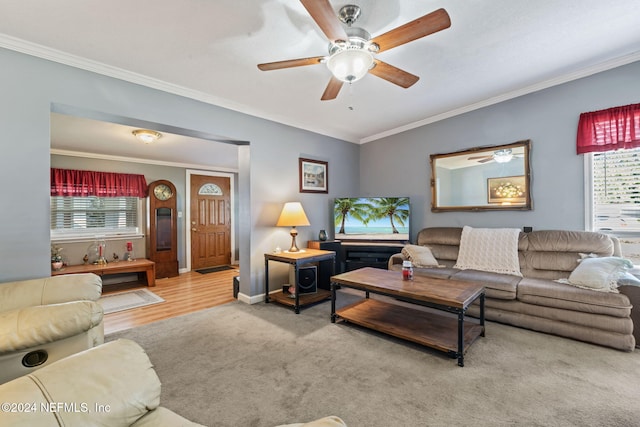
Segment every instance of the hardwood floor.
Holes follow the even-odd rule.
[[[147,288],[165,300],[165,302],[129,310],[104,315],[104,322],[105,334],[132,328],[164,319],[178,316],[220,305],[233,301],[233,277],[239,275],[239,270],[235,268],[231,270],[205,274],[194,272],[183,273],[176,277],[156,280],[156,287]],[[104,295],[135,289],[146,288],[145,284],[128,284],[106,285],[102,289]]]

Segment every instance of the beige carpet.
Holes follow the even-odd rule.
[[[329,319],[330,303],[326,302],[304,310],[298,315],[280,305],[263,303],[250,306],[238,301],[223,306],[109,335],[107,341],[122,337],[134,339],[147,350],[163,384],[161,404],[193,420],[212,427],[260,427],[310,420],[331,414],[341,416],[350,427],[443,426],[629,426],[640,426],[640,351],[628,353],[491,322],[487,323],[487,334],[468,350],[463,369],[443,354],[387,337],[350,324],[332,324]],[[339,301],[354,300],[350,293]]]
[[[103,308],[105,314],[107,314],[145,306],[164,302],[165,300],[147,289],[138,289],[112,294],[104,295],[97,301]]]

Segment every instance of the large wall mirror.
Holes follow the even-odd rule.
[[[509,144],[486,147],[479,147],[451,153],[430,155],[431,170],[432,212],[453,211],[499,210],[531,210],[529,154],[531,146],[530,139]]]

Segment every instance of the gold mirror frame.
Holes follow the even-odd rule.
[[[531,140],[522,140],[514,143],[494,146],[477,147],[450,153],[430,155],[431,175],[431,212],[462,211],[513,210],[532,210],[530,168],[530,158]]]

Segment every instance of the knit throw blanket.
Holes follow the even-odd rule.
[[[518,245],[519,229],[501,228],[497,229],[485,228],[474,228],[464,225],[462,233],[458,257],[454,267],[460,269],[471,269],[521,276],[518,255]]]

